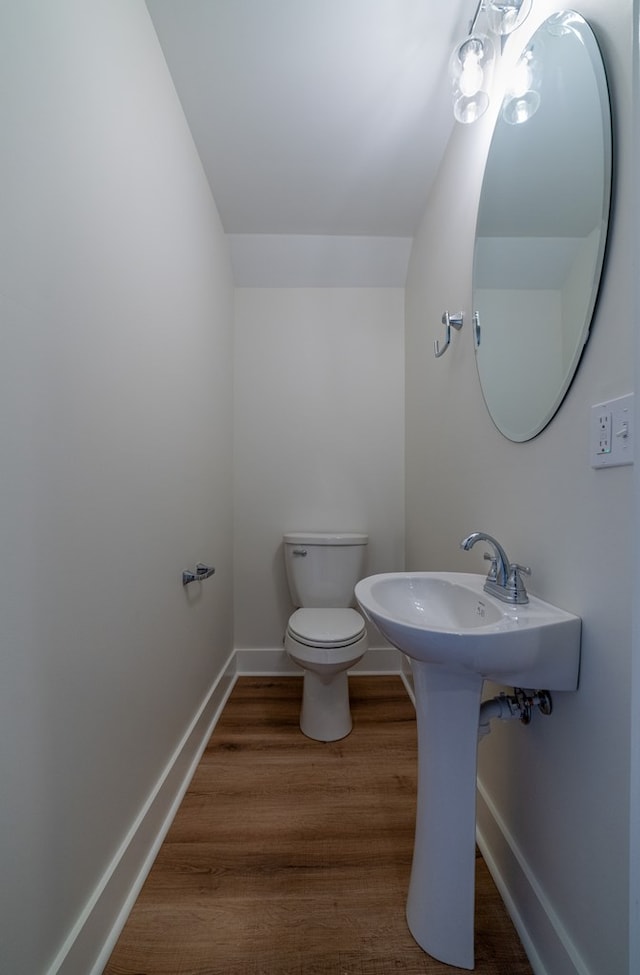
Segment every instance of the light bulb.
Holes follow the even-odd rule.
[[[455,48],[450,59],[450,72],[455,120],[465,124],[472,123],[482,116],[488,107],[489,99],[488,91],[494,54],[492,42],[484,35],[471,35]]]
[[[539,108],[541,99],[539,93],[532,90],[527,90],[521,95],[505,100],[502,110],[502,116],[505,122],[511,125],[516,125],[524,123],[533,117]]]
[[[516,64],[509,78],[509,82],[508,89],[511,95],[517,97],[521,96],[532,87],[532,74],[529,57],[523,56]]]
[[[541,103],[540,87],[542,83],[544,64],[544,45],[536,39],[523,53],[512,69],[509,76],[502,111],[502,117],[508,124],[515,125],[528,121],[538,110]]]
[[[460,89],[463,95],[468,96],[475,94],[482,88],[483,76],[483,71],[479,64],[478,58],[474,56],[468,56],[464,62],[459,82]]]
[[[459,55],[461,70],[458,82],[461,93],[467,97],[474,95],[483,87],[484,73],[481,62],[485,56],[484,46],[480,39],[473,37],[465,42],[459,49]]]

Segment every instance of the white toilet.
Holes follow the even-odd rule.
[[[367,634],[363,617],[351,607],[355,585],[363,576],[368,535],[359,533],[314,533],[295,532],[284,535],[284,554],[287,579],[293,602],[298,608],[289,619],[285,639],[285,649],[293,660],[304,669],[303,696],[299,727],[307,737],[321,741],[333,741],[345,737],[352,730],[347,671],[361,659],[367,648]]]

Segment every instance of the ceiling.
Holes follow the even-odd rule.
[[[451,49],[467,31],[476,0],[355,0],[145,0],[204,167],[226,232],[255,247],[257,237],[363,238],[373,250],[413,236],[423,214],[427,196],[453,125],[446,72]]]

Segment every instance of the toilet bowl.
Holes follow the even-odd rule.
[[[291,658],[305,670],[300,718],[300,728],[307,737],[323,741],[332,741],[345,737],[352,730],[347,671],[361,659],[367,648],[367,635],[363,618],[352,608],[317,608],[313,609],[298,609],[290,618],[285,639],[285,648]]]
[[[300,728],[307,737],[321,741],[334,741],[345,737],[352,729],[347,671],[363,657],[368,645],[365,621],[359,612],[349,606],[355,584],[362,575],[367,536],[360,533],[290,533],[284,536],[285,567],[293,601],[298,607],[288,621],[284,644],[286,651],[294,662],[304,670]]]

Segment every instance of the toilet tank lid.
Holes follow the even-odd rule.
[[[289,544],[328,545],[366,545],[368,542],[368,535],[363,533],[351,532],[292,532],[284,534],[283,538],[284,542]]]

